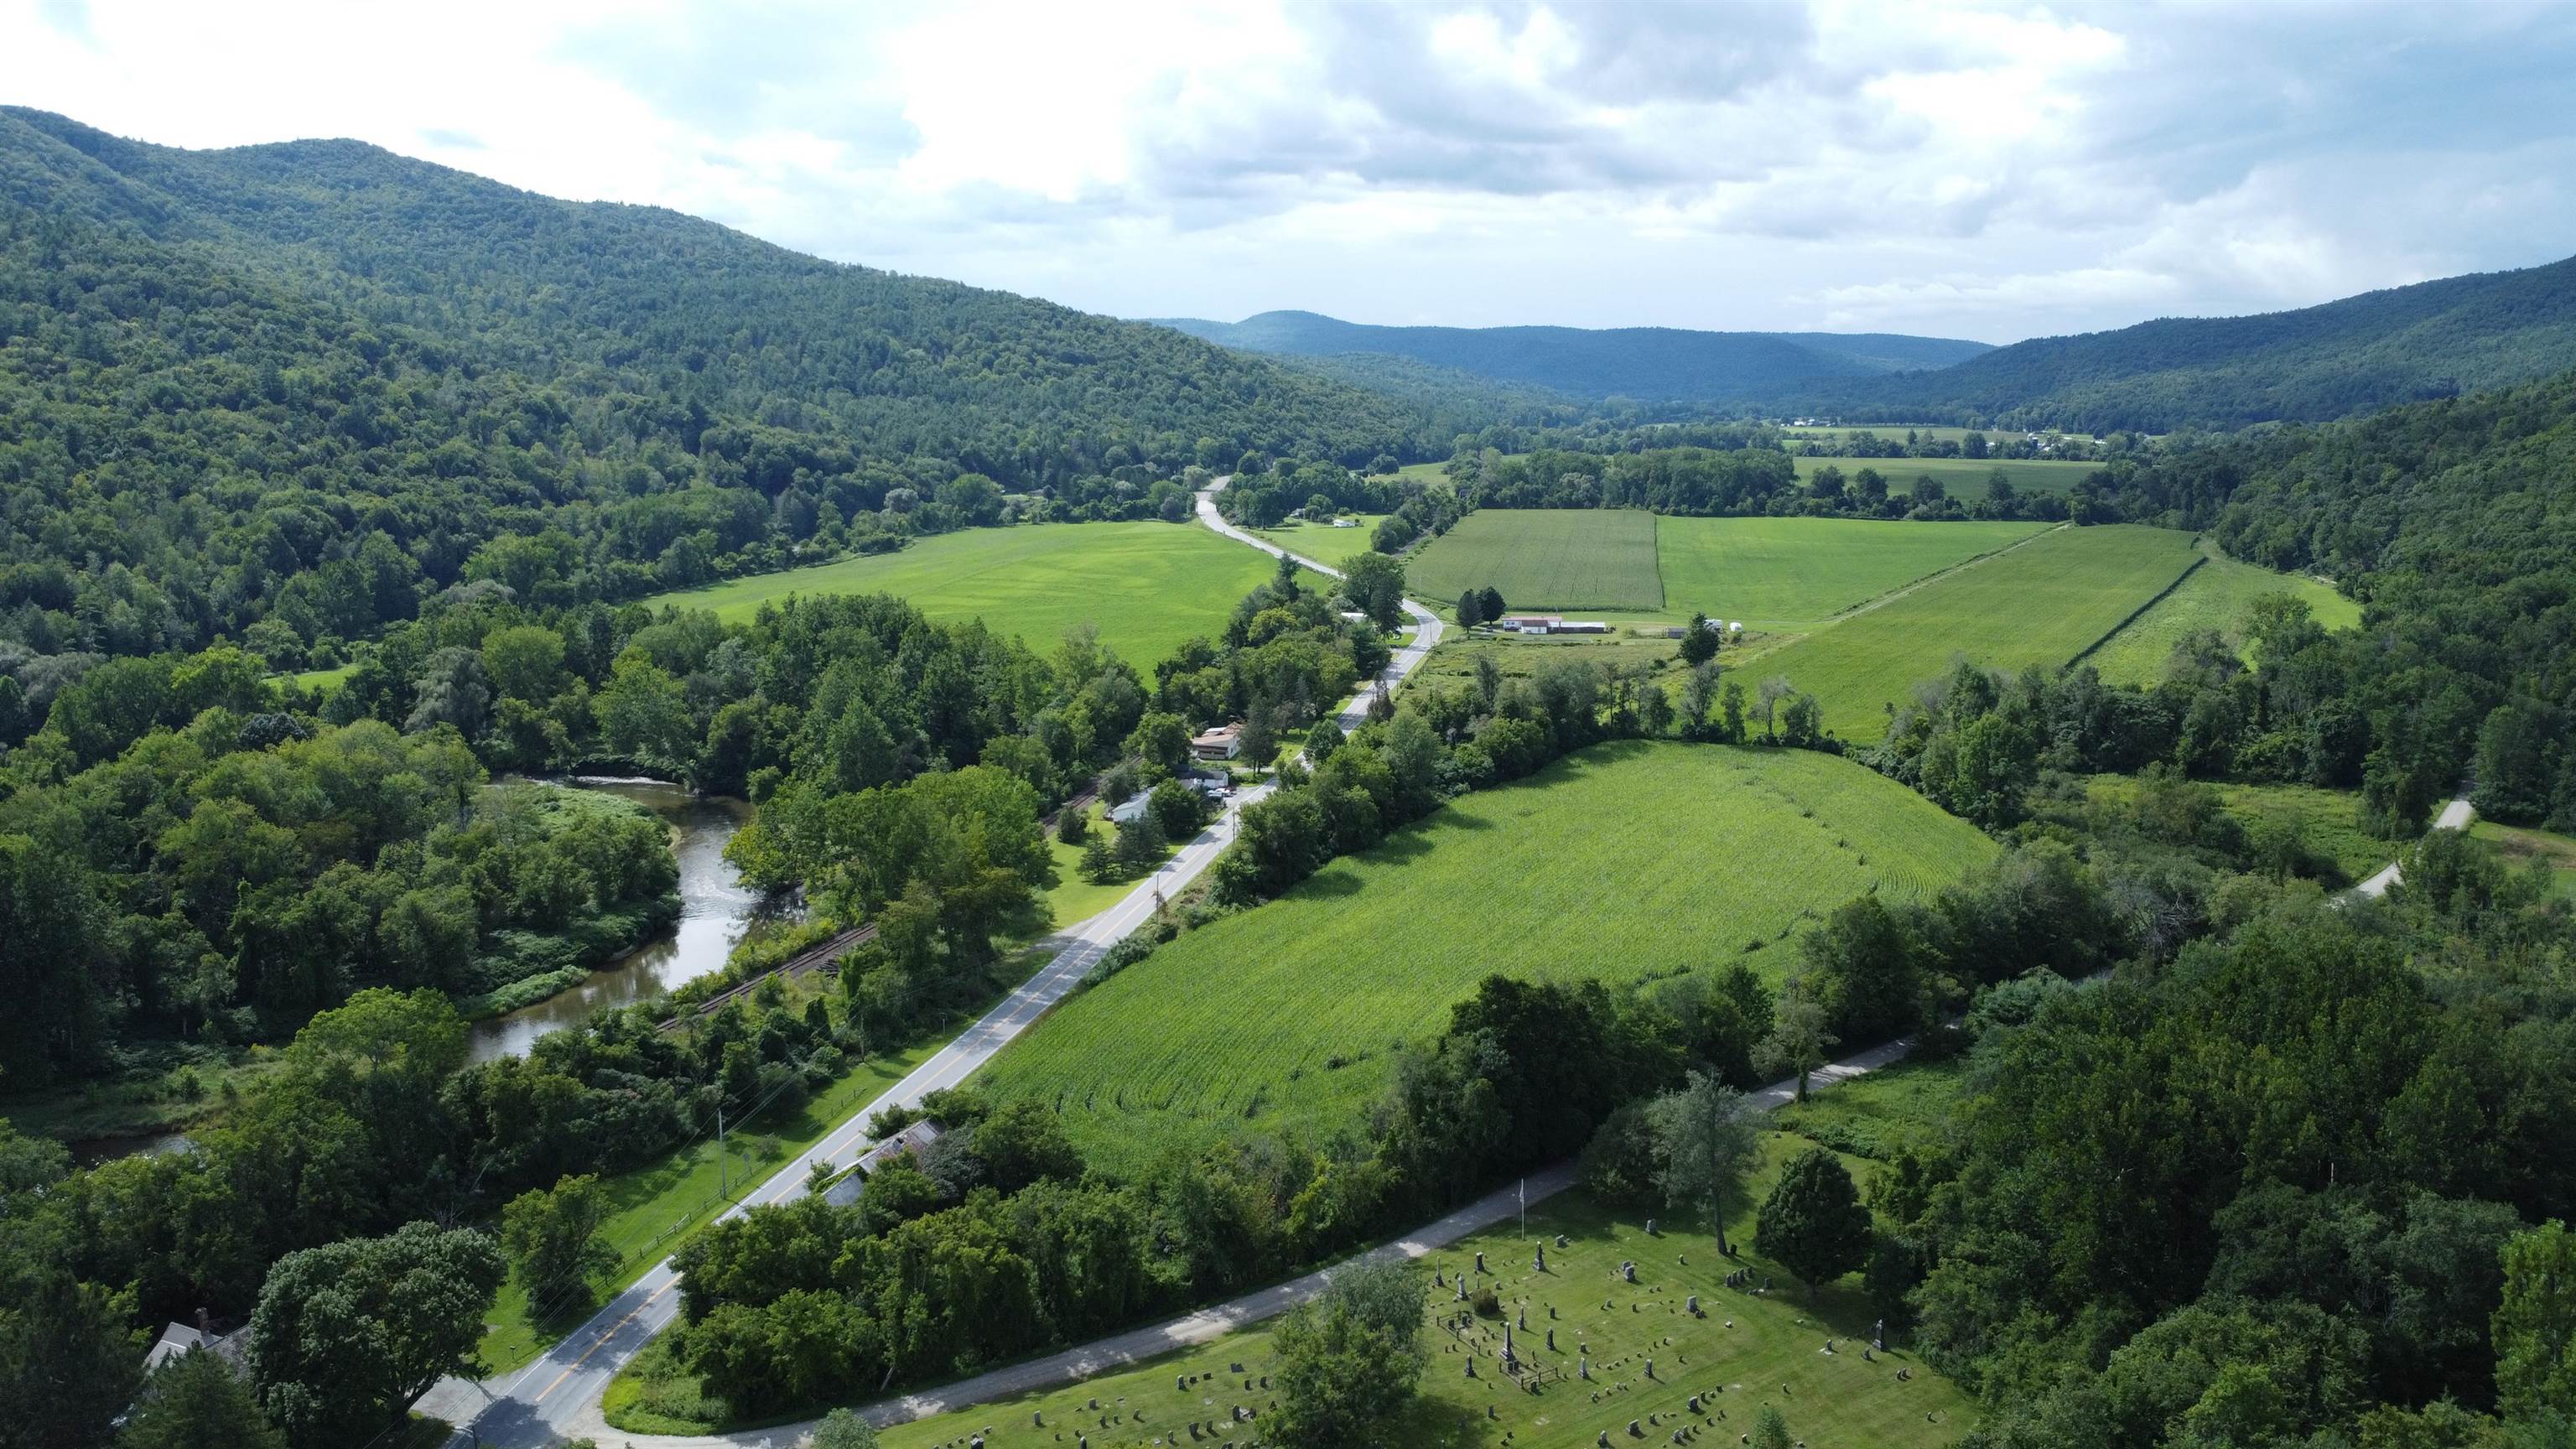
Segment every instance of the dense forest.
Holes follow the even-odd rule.
[[[1830,412],[1845,421],[1927,422],[2156,432],[2236,428],[2273,421],[2326,422],[2397,404],[2508,386],[2576,367],[2576,258],[2523,270],[2448,278],[2279,313],[2227,318],[2167,318],[2106,332],[2022,341],[1935,371],[1781,387],[1762,400],[1767,408]]]
[[[335,663],[346,646],[460,584],[607,601],[901,542],[910,535],[1009,520],[1186,516],[1178,476],[1258,450],[1360,464],[1381,455],[1410,460],[1495,417],[1454,387],[1409,402],[1180,337],[1003,294],[816,261],[668,211],[558,202],[352,143],[312,142],[198,153],[127,143],[48,114],[0,110],[0,646],[36,655],[149,653],[234,638],[282,665]]]
[[[1535,387],[1586,401],[1617,398],[1645,404],[1713,405],[1769,396],[1790,380],[1871,376],[1896,371],[1946,367],[1990,350],[1984,343],[1889,334],[1714,332],[1659,327],[1598,329],[1551,326],[1472,328],[1357,324],[1306,312],[1280,310],[1229,323],[1192,319],[1158,319],[1163,326],[1246,351],[1324,358],[1403,359],[1504,384]]]

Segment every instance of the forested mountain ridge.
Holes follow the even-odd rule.
[[[1161,325],[1238,349],[1315,357],[1362,355],[1402,357],[1502,382],[1542,387],[1579,397],[1713,403],[1772,395],[1810,378],[1872,375],[1896,369],[1942,367],[1988,350],[1984,343],[1886,334],[1714,332],[1662,327],[1602,329],[1544,326],[1473,328],[1357,324],[1305,311],[1272,311],[1231,324],[1191,318],[1156,319]]]
[[[2576,258],[2521,270],[2459,276],[2377,291],[2298,310],[2225,318],[2163,318],[2116,330],[2019,342],[1936,371],[1827,383],[1778,396],[1778,404],[1829,411],[1854,421],[1970,421],[1989,424],[2162,432],[2185,428],[2232,428],[2273,421],[2329,421],[2396,404],[2510,386],[2576,366]]]
[[[1318,457],[1418,456],[1455,432],[1473,401],[1449,397],[1435,422],[1410,403],[1138,325],[995,292],[818,261],[666,210],[553,200],[346,141],[187,152],[123,141],[53,115],[0,110],[0,485],[0,637],[36,654],[193,646],[275,621],[259,645],[280,661],[409,615],[423,594],[476,577],[565,597],[612,598],[1008,516],[1145,516],[1149,482],[1255,450]],[[1003,492],[1048,495],[1006,507]]]

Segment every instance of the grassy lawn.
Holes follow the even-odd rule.
[[[2264,594],[2286,592],[2307,601],[2317,622],[2331,631],[2359,624],[2361,606],[2320,582],[2304,576],[2278,573],[2219,554],[2214,545],[2202,544],[2206,560],[2173,591],[2127,625],[2086,658],[2107,681],[2151,685],[2162,680],[2174,647],[2190,632],[2207,628],[2225,635],[2241,654],[2248,652],[2240,627],[2251,601]]]
[[[2557,895],[2576,901],[2576,838],[2543,830],[2510,826],[2480,819],[2470,826],[2471,837],[2492,843],[2509,860],[2518,865],[2536,859],[2548,861],[2553,871]]]
[[[1984,836],[1903,787],[1851,762],[1809,752],[1629,742],[1592,748],[1518,784],[1466,796],[1367,854],[1339,859],[1279,900],[1192,931],[1064,1005],[985,1069],[991,1090],[1051,1101],[1088,1154],[1111,1168],[1138,1166],[1166,1143],[1199,1144],[1242,1126],[1323,1131],[1349,1126],[1386,1085],[1392,1049],[1438,1031],[1449,1006],[1493,972],[1538,979],[1642,979],[1743,959],[1775,978],[1790,955],[1783,940],[1811,917],[1871,888],[1909,896],[1946,883],[1994,849]]]
[[[1041,525],[969,530],[923,539],[895,554],[854,558],[647,598],[646,605],[709,609],[727,621],[750,618],[762,603],[797,595],[887,592],[903,596],[933,618],[954,622],[979,617],[998,633],[1016,635],[1041,652],[1050,651],[1066,631],[1085,621],[1097,624],[1101,642],[1147,670],[1192,635],[1217,635],[1237,599],[1268,577],[1272,566],[1262,555],[1196,525],[1139,522]]]
[[[1491,658],[1504,677],[1529,677],[1551,663],[1568,660],[1622,668],[1652,667],[1660,660],[1666,669],[1678,671],[1678,640],[1661,633],[1668,625],[1661,619],[1635,620],[1608,618],[1614,632],[1604,635],[1474,635],[1451,629],[1427,658],[1413,678],[1442,684],[1473,680],[1476,659]]]
[[[1410,590],[1423,599],[1453,602],[1466,588],[1496,587],[1512,612],[1570,610],[1660,612],[1665,605],[1656,552],[1656,517],[1639,509],[1514,510],[1487,509],[1474,512],[1416,556],[1407,567]]]
[[[1885,478],[1892,495],[1910,495],[1916,479],[1927,474],[1941,483],[1950,496],[1971,503],[1987,497],[1987,480],[1998,467],[2020,493],[2069,493],[2084,477],[2104,466],[2098,463],[2049,460],[1978,460],[1960,459],[1816,457],[1798,456],[1793,459],[1795,475],[1802,482],[1827,465],[1838,468],[1848,480],[1863,467],[1873,468]]]
[[[897,1053],[871,1057],[790,1114],[776,1110],[728,1130],[723,1174],[726,1192],[719,1194],[719,1158],[712,1139],[692,1144],[653,1164],[604,1180],[616,1209],[601,1234],[622,1253],[613,1287],[600,1293],[601,1300],[628,1285],[743,1194],[821,1140],[947,1043],[945,1035],[923,1040]],[[495,1373],[524,1365],[588,1317],[597,1300],[568,1305],[543,1319],[533,1318],[523,1288],[514,1275],[504,1286],[478,1350]]]
[[[314,692],[325,692],[336,687],[354,673],[357,665],[353,662],[329,668],[301,671],[288,676],[302,689]]]
[[[1134,887],[1139,877],[1124,877],[1101,885],[1084,881],[1078,869],[1084,847],[1067,845],[1050,834],[1049,846],[1056,869],[1058,884],[1044,894],[1052,913],[1055,928],[1062,929],[1083,921],[1123,899]],[[1117,828],[1106,821],[1104,807],[1096,802],[1088,809],[1092,830],[1115,842]],[[1165,855],[1176,852],[1179,846],[1173,846]]]
[[[1704,1231],[1644,1232],[1643,1210],[1613,1209],[1575,1192],[1532,1207],[1525,1232],[1509,1221],[1430,1254],[1423,1264],[1430,1359],[1418,1401],[1381,1442],[1411,1446],[1591,1445],[1605,1431],[1614,1443],[1663,1443],[1687,1427],[1695,1444],[1726,1444],[1745,1431],[1762,1404],[1778,1408],[1796,1439],[1815,1445],[1928,1446],[1952,1443],[1975,1422],[1972,1403],[1898,1339],[1870,1362],[1860,1356],[1877,1315],[1854,1277],[1824,1288],[1812,1304],[1785,1271],[1752,1250],[1754,1206],[1784,1163],[1811,1145],[1802,1136],[1770,1131],[1752,1194],[1730,1214],[1729,1235],[1743,1257],[1725,1260]],[[1074,1385],[976,1406],[881,1431],[887,1449],[953,1449],[979,1433],[990,1449],[1068,1449],[1076,1432],[1098,1449],[1182,1444],[1193,1425],[1212,1425],[1210,1448],[1232,1435],[1252,1436],[1277,1397],[1264,1381],[1276,1368],[1272,1329],[1264,1325]],[[1431,1273],[1453,1284],[1463,1270],[1474,1289],[1491,1287],[1516,1323],[1515,1352],[1562,1375],[1532,1393],[1511,1385],[1499,1369],[1500,1322],[1476,1320],[1459,1332],[1454,1289],[1431,1287]],[[1767,1294],[1726,1288],[1724,1278],[1738,1265],[1769,1275],[1777,1286]],[[1534,1248],[1545,1246],[1548,1272],[1533,1272]],[[1623,1261],[1637,1263],[1637,1284],[1621,1281]],[[1234,1408],[1252,1411],[1252,1425],[1234,1426]],[[1690,1296],[1700,1297],[1704,1318],[1684,1311]],[[1645,1427],[1642,1441],[1625,1434],[1632,1419]],[[1467,1379],[1463,1362],[1473,1353],[1478,1377]],[[1479,1251],[1494,1273],[1473,1273]],[[1593,1379],[1577,1376],[1588,1356]],[[1857,1177],[1875,1169],[1850,1161]]]
[[[1662,518],[1657,519],[1656,544],[1667,613],[1684,618],[1694,608],[1716,617],[1747,620],[1748,628],[1810,629],[1832,615],[1965,560],[2009,545],[2049,526],[2030,522],[1919,523],[1811,518]]]
[[[1287,523],[1272,529],[1251,530],[1256,536],[1317,562],[1338,569],[1349,559],[1370,550],[1374,530],[1386,514],[1358,514],[1356,527],[1342,528],[1300,521]]]
[[[2019,547],[1748,661],[1742,667],[1748,691],[1756,680],[1783,675],[1820,701],[1826,726],[1854,744],[1873,743],[1883,736],[1887,711],[1920,681],[1944,673],[1958,656],[2011,672],[2030,665],[2061,667],[2102,639],[2176,579],[2195,557],[2191,534],[2135,525],[2056,529]]]

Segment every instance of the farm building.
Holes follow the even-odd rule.
[[[1573,634],[1606,634],[1611,632],[1610,625],[1606,621],[1588,620],[1563,620],[1550,632]]]
[[[1528,634],[1543,634],[1553,632],[1563,621],[1562,616],[1522,614],[1518,615],[1506,615],[1495,621],[1496,627],[1504,631]]]
[[[1220,727],[1192,737],[1190,746],[1193,755],[1200,760],[1222,760],[1238,757],[1241,747],[1241,726],[1239,722]]]

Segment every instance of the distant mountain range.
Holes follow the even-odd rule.
[[[1584,329],[1554,326],[1516,326],[1478,329],[1429,326],[1396,327],[1354,323],[1304,311],[1272,311],[1233,324],[1182,317],[1150,320],[1206,340],[1248,351],[1316,357],[1362,354],[1398,356],[1492,380],[1541,387],[1585,399],[1623,397],[1650,402],[1716,403],[1770,396],[1800,379],[1869,377],[1909,369],[1944,368],[1991,350],[1979,342],[1886,334],[1715,332],[1667,328]]]
[[[2576,368],[2576,258],[2522,270],[2466,275],[2364,294],[2294,311],[2226,318],[2156,320],[2113,331],[2031,340],[1988,351],[1942,370],[1790,387],[1777,398],[1864,421],[1984,421],[2093,429],[2231,428],[2272,421],[2326,421],[2398,404],[2508,386]]]
[[[1396,356],[1502,383],[1546,388],[1584,400],[1613,397],[1731,412],[1822,412],[1856,421],[2046,425],[2088,429],[2233,428],[2274,421],[2326,421],[2402,403],[2512,385],[2576,368],[2576,258],[2521,270],[2461,276],[2374,292],[2294,311],[2228,318],[2166,318],[2106,332],[2037,339],[2005,346],[1888,334],[1708,332],[1664,329],[1378,327],[1296,311],[1264,313],[1237,324],[1163,318],[1162,325],[1243,350],[1315,357]]]

